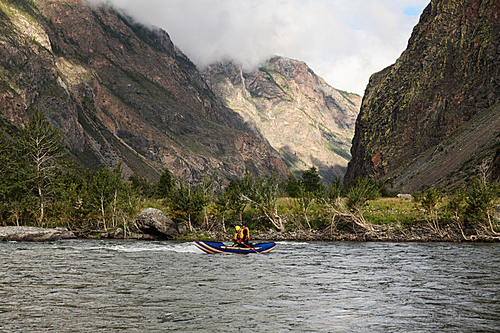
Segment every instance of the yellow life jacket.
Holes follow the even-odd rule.
[[[233,239],[235,240],[239,240],[239,241],[243,240],[243,229],[241,229],[238,225],[236,228],[236,233],[234,235]]]

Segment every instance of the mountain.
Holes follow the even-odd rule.
[[[278,154],[263,137],[257,137],[254,130],[247,126],[241,116],[222,105],[207,85],[197,69],[184,54],[176,48],[166,32],[138,25],[125,15],[111,8],[94,6],[80,0],[0,0],[0,116],[20,125],[37,109],[44,113],[51,123],[64,133],[65,143],[77,161],[88,168],[94,169],[101,165],[114,166],[119,160],[123,160],[125,173],[137,172],[155,181],[166,166],[185,181],[195,181],[216,170],[221,181],[227,181],[243,173],[246,167],[256,175],[277,174],[284,177],[289,171]]]
[[[357,121],[352,150],[352,159],[348,167],[346,178],[369,177],[390,182],[397,189],[404,192],[410,192],[432,186],[452,188],[478,175],[484,165],[492,165],[493,178],[498,177],[500,137],[500,4],[497,0],[432,0],[422,13],[420,20],[414,29],[406,49],[395,64],[373,75],[366,89]]]
[[[278,57],[274,57],[257,69],[244,71],[241,66],[229,61],[212,64],[201,73],[216,95],[223,101],[224,105],[241,115],[248,124],[267,139],[273,148],[277,150],[290,169],[298,175],[312,166],[316,166],[324,181],[340,176],[344,176],[350,156],[351,141],[354,134],[354,126],[361,101],[361,96],[334,89],[312,71],[304,62]]]

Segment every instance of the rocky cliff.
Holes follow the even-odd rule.
[[[500,2],[493,0],[432,0],[421,16],[420,21],[414,29],[407,48],[395,64],[372,76],[366,89],[356,127],[352,150],[352,160],[349,164],[346,178],[367,177],[389,181],[400,191],[411,192],[429,186],[453,187],[477,174],[477,166],[490,161],[499,145],[500,115]]]
[[[204,173],[218,170],[222,179],[230,179],[243,172],[246,163],[256,175],[275,173],[285,176],[288,170],[277,152],[271,149],[266,141],[256,136],[239,115],[223,106],[209,88],[194,65],[174,46],[166,32],[147,28],[133,23],[130,19],[110,8],[90,5],[80,0],[0,0],[0,115],[20,125],[37,109],[43,112],[52,123],[63,131],[66,144],[76,159],[86,167],[95,168],[99,165],[114,166],[121,158],[127,173],[138,172],[152,180],[157,179],[163,168],[167,167],[187,181],[199,180]]]
[[[203,75],[216,95],[220,97],[225,106],[240,114],[252,127],[257,129],[281,155],[289,167],[298,174],[303,170],[316,166],[325,181],[337,176],[343,177],[348,163],[351,157],[349,152],[354,131],[354,126],[361,101],[361,96],[334,89],[318,76],[304,62],[276,57],[254,70],[242,70],[241,66],[229,61],[213,64],[203,71]]]

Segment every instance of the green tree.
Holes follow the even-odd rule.
[[[297,201],[298,205],[299,211],[304,217],[309,229],[313,229],[309,221],[309,217],[308,216],[309,212],[318,196],[318,192],[312,192],[306,191],[304,187],[301,186],[299,189]]]
[[[465,234],[463,228],[463,219],[465,211],[465,206],[466,208],[465,202],[467,194],[467,189],[465,183],[463,183],[460,188],[455,191],[449,195],[448,201],[446,204],[446,210],[451,217],[451,218],[456,224],[459,228],[465,240],[471,240]],[[414,200],[420,201],[418,195],[414,196]]]
[[[339,177],[337,177],[332,180],[332,182],[328,187],[328,189],[326,193],[326,196],[329,200],[336,201],[340,198],[344,196],[345,196],[345,190],[342,183],[342,179]]]
[[[349,182],[346,187],[346,197],[345,201],[337,199],[333,201],[329,199],[326,201],[330,203],[330,209],[333,215],[332,220],[332,230],[334,221],[337,216],[350,219],[357,225],[370,232],[374,231],[373,225],[365,220],[363,214],[363,209],[368,200],[372,200],[378,198],[380,195],[377,184],[372,179],[359,178]],[[335,182],[329,194],[334,198],[341,192],[338,182]]]
[[[374,181],[370,179],[364,178],[359,178],[349,182],[346,187],[346,200],[347,207],[357,215],[362,217],[362,211],[367,202],[367,201],[377,199],[380,195],[378,184]]]
[[[83,224],[83,220],[88,212],[84,208],[84,198],[86,198],[87,180],[89,173],[86,169],[75,164],[69,164],[58,178],[56,183],[55,194],[57,200],[52,206],[51,213],[63,223],[77,222],[81,225]]]
[[[19,136],[19,132],[17,128],[12,127],[11,131],[7,131],[8,127],[4,120],[0,118],[0,176],[0,219],[12,219],[17,226],[21,224],[24,217],[30,216],[29,212],[33,210],[33,203],[37,201],[31,189],[28,186],[25,170],[25,162],[23,154],[19,154],[20,150],[17,145],[17,141],[12,138],[14,136]]]
[[[342,197],[345,196],[345,190],[342,181],[340,177],[336,177],[328,187],[326,194],[323,199],[323,201],[329,209],[332,214],[330,230],[332,234],[333,232],[335,220],[338,215],[339,210],[343,206]]]
[[[104,230],[108,230],[107,217],[111,214],[111,223],[114,228],[116,225],[116,215],[117,211],[118,195],[124,183],[122,172],[122,164],[121,160],[113,170],[110,170],[106,167],[102,167],[95,172],[88,186],[87,195],[87,201],[91,208],[97,210],[99,213]]]
[[[199,214],[201,214],[203,210],[205,204],[203,192],[203,189],[200,187],[193,189],[187,184],[180,180],[179,183],[179,187],[173,190],[170,195],[171,199],[171,205],[170,203],[171,210],[174,215],[179,217],[184,216],[187,218],[188,226],[191,232],[194,230],[193,226],[193,222]]]
[[[117,221],[116,223],[117,213],[118,197],[119,193],[123,190],[125,185],[123,171],[123,164],[121,160],[119,162],[113,170],[111,180],[111,184],[113,189],[112,214],[112,227],[116,229]]]
[[[440,229],[439,225],[438,216],[438,208],[442,201],[443,196],[441,192],[431,187],[425,192],[420,196],[420,204],[426,213],[426,218],[432,230],[433,230],[441,236],[444,236]]]
[[[500,195],[500,187],[498,182],[489,182],[484,179],[476,178],[468,188],[466,200],[465,219],[470,224],[485,222],[487,222],[491,232],[496,233],[493,226],[492,217],[496,208],[496,203]]]
[[[296,178],[291,172],[286,179],[283,182],[282,186],[286,195],[291,198],[298,198],[301,190],[299,181]]]
[[[303,188],[305,192],[312,193],[321,193],[324,191],[324,187],[321,183],[321,179],[317,170],[314,166],[309,169],[302,172],[302,180],[301,185]]]
[[[250,191],[248,195],[243,194],[243,198],[247,200],[259,211],[261,215],[265,216],[272,224],[275,227],[281,232],[285,232],[285,227],[282,219],[278,212],[278,206],[277,202],[280,183],[275,175],[272,175],[266,178],[260,177],[256,179],[252,187],[252,191]]]
[[[8,185],[10,184],[10,180],[9,180],[11,172],[10,168],[10,164],[13,148],[11,142],[8,138],[6,131],[2,126],[0,129],[0,175],[2,175],[0,178],[0,220],[3,220],[4,214],[8,209],[7,199],[9,195]]]
[[[129,182],[131,186],[131,189],[137,193],[145,197],[151,198],[154,194],[155,189],[153,185],[144,177],[136,173],[133,173],[128,179]]]
[[[247,199],[251,197],[254,185],[254,177],[249,172],[247,168],[242,178],[231,181],[226,190],[228,196],[229,204],[230,209],[234,211],[239,217],[240,223],[242,220],[242,214],[247,205],[251,202]]]
[[[214,195],[213,187],[214,183],[215,172],[210,176],[205,175],[203,180],[199,187],[201,191],[203,206],[204,221],[207,227],[207,229],[209,224],[207,210],[207,206],[212,202]]]
[[[38,207],[36,197],[32,189],[28,187],[28,183],[24,172],[24,166],[19,159],[13,157],[8,163],[8,169],[2,173],[0,188],[0,194],[2,197],[3,208],[7,214],[15,223],[18,226],[24,222],[22,221],[33,216],[29,213]]]
[[[140,205],[140,194],[138,194],[136,190],[133,189],[131,184],[127,182],[123,182],[121,187],[120,187],[117,211],[118,217],[121,218],[123,224],[124,238],[127,239],[128,225],[128,220],[133,218],[138,212]]]
[[[38,224],[42,225],[44,220],[47,202],[54,186],[53,182],[59,168],[62,157],[67,153],[62,142],[62,135],[61,131],[51,126],[49,121],[45,117],[43,113],[36,111],[33,115],[32,120],[23,126],[20,132],[19,136],[15,137],[15,144],[19,150],[19,154],[24,162],[24,173],[29,187],[33,189],[38,199],[39,207],[39,213]]]
[[[222,223],[223,231],[226,232],[225,219],[226,214],[229,210],[230,209],[229,196],[227,191],[221,191],[216,197],[214,203],[214,207],[216,214],[221,215],[222,217]]]
[[[461,220],[463,215],[465,211],[465,201],[467,193],[466,185],[462,183],[461,187],[456,190],[448,196],[448,200],[446,204],[446,211],[451,215],[451,219],[457,222]]]
[[[87,197],[85,203],[90,206],[90,209],[99,212],[100,216],[100,220],[102,223],[104,230],[107,230],[106,217],[107,207],[112,197],[112,192],[113,194],[110,178],[111,178],[111,174],[110,170],[106,167],[100,167],[93,175],[91,180],[88,185]]]
[[[168,168],[165,168],[165,169],[161,175],[159,180],[156,186],[156,194],[158,198],[168,198],[172,192],[175,188],[175,179],[173,175]]]
[[[0,174],[4,174],[8,171],[8,167],[10,159],[12,154],[13,148],[11,143],[4,128],[0,128]],[[0,181],[2,181],[1,178]]]
[[[316,167],[313,166],[309,169],[302,172],[302,179],[300,183],[299,189],[297,193],[297,198],[298,208],[300,212],[303,216],[310,230],[312,228],[309,219],[308,214],[310,209],[312,208],[315,201],[320,198],[323,197],[325,188],[321,183],[321,179],[317,171]]]

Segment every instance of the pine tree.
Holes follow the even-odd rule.
[[[301,184],[305,192],[310,193],[314,193],[318,195],[324,191],[324,187],[321,183],[321,179],[317,170],[314,166],[307,170],[302,172],[302,182]]]
[[[165,169],[162,174],[161,173],[160,179],[156,186],[156,194],[158,198],[168,198],[172,192],[175,188],[175,180],[173,175],[168,168],[165,168]]]
[[[291,172],[288,177],[283,182],[282,186],[287,196],[291,198],[298,198],[300,195],[301,188],[300,190],[299,182]]]

